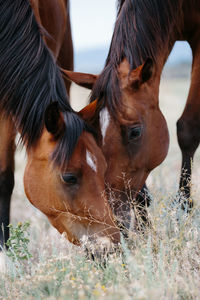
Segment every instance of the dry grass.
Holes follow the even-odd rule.
[[[152,226],[143,236],[133,233],[128,242],[122,241],[123,254],[114,254],[108,258],[106,268],[98,263],[87,260],[82,249],[71,245],[51,227],[45,217],[37,210],[30,205],[23,192],[22,178],[25,153],[18,151],[16,166],[16,184],[13,198],[11,216],[13,224],[19,221],[31,220],[30,234],[31,232],[30,252],[34,256],[25,263],[7,261],[8,270],[6,274],[0,276],[0,299],[142,299],[199,299],[200,287],[200,213],[198,181],[200,177],[199,170],[199,152],[196,156],[193,173],[193,198],[195,202],[195,208],[189,216],[184,213],[174,201],[177,192],[181,160],[180,152],[177,144],[175,132],[175,123],[182,112],[188,89],[188,81],[182,79],[163,81],[161,87],[161,106],[169,124],[171,145],[168,157],[163,164],[152,173],[147,181],[154,200],[149,210]],[[77,109],[84,105],[83,99],[89,92],[73,87],[72,94]]]

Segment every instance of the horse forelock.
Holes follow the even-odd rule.
[[[102,108],[106,106],[111,114],[115,117],[115,111],[120,109],[121,104],[120,100],[121,98],[121,94],[118,75],[118,68],[109,64],[104,69],[97,80],[92,90],[91,96],[90,98],[90,102],[97,100],[97,108],[95,114],[99,114]]]
[[[118,0],[117,7],[117,14],[118,16],[120,12],[122,7],[126,0]]]
[[[64,111],[63,113],[63,117],[65,125],[65,129],[62,133],[60,137],[58,138],[57,145],[52,155],[52,160],[54,164],[58,167],[63,170],[66,169],[67,166],[70,158],[73,153],[76,146],[78,142],[79,138],[84,131],[86,131],[94,135],[95,135],[95,133],[91,127],[76,113],[72,112]]]
[[[109,51],[104,69],[97,80],[92,91],[90,100],[91,102],[97,99],[101,103],[102,107],[106,105],[112,114],[116,115],[115,111],[120,109],[120,95],[121,97],[118,75],[118,68],[123,59],[126,58],[130,65],[130,71],[136,68],[143,63],[148,57],[152,58],[156,65],[157,55],[163,51],[163,46],[168,44],[173,43],[174,36],[181,29],[182,21],[182,8],[183,0],[167,0],[163,1],[153,0],[118,0],[118,15],[115,26]]]
[[[0,16],[0,26],[1,30],[0,35],[0,111],[8,116],[12,117],[21,135],[22,142],[29,148],[37,142],[41,135],[44,124],[44,114],[47,107],[52,101],[58,101],[60,109],[68,115],[68,123],[70,135],[74,138],[68,140],[69,148],[69,157],[81,131],[79,125],[80,121],[75,122],[73,117],[69,117],[75,115],[68,101],[68,97],[62,77],[51,52],[47,47],[43,39],[44,31],[37,23],[30,4],[28,0],[20,0],[16,1],[10,0],[0,0],[0,6],[2,13]]]

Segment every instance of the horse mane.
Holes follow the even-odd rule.
[[[69,103],[67,94],[61,74],[53,56],[43,40],[44,31],[37,23],[30,4],[28,0],[19,0],[15,1],[11,0],[0,0],[1,13],[0,18],[0,111],[8,117],[12,118],[21,135],[21,141],[29,148],[33,146],[37,142],[41,135],[44,124],[44,114],[47,107],[52,101],[58,101],[59,108],[63,113],[65,117],[67,129],[64,136],[59,142],[57,149],[55,150],[54,157],[65,159],[69,159],[80,135],[85,128],[84,122],[78,115],[74,113]]]
[[[118,0],[117,7],[117,16],[118,16],[125,1],[126,0]]]
[[[91,102],[97,99],[100,107],[107,105],[110,111],[114,115],[116,109],[120,109],[120,91],[118,75],[118,67],[124,58],[126,58],[130,65],[130,69],[133,70],[143,63],[150,56],[156,64],[156,56],[163,50],[163,46],[166,46],[166,40],[169,44],[173,39],[173,35],[179,31],[178,21],[182,20],[181,16],[182,12],[182,6],[183,0],[166,0],[162,1],[154,0],[118,0],[118,16],[116,21],[111,43],[105,66],[96,83],[92,91],[90,99]]]

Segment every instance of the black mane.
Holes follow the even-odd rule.
[[[123,5],[125,1],[126,0],[118,0],[117,7],[117,14],[118,16],[120,12]]]
[[[0,111],[13,119],[17,128],[21,134],[22,142],[29,148],[37,142],[41,135],[44,124],[44,114],[47,107],[52,101],[58,101],[60,110],[64,112],[65,118],[67,121],[67,129],[65,135],[65,145],[60,140],[60,145],[56,151],[55,157],[62,156],[62,160],[70,157],[81,133],[84,129],[84,122],[73,111],[69,103],[64,83],[59,70],[52,55],[43,40],[43,31],[37,23],[30,4],[28,0],[0,0],[0,101]],[[66,151],[66,142],[67,144],[68,151]]]
[[[100,75],[93,89],[90,100],[91,101],[98,99],[101,106],[106,104],[112,113],[120,106],[120,92],[117,68],[124,58],[128,60],[131,70],[135,69],[145,61],[150,56],[156,64],[156,56],[161,52],[168,42],[169,48],[174,34],[178,33],[179,27],[177,22],[181,20],[182,8],[182,4],[183,0],[118,0],[118,16],[116,22],[109,52],[104,69]]]

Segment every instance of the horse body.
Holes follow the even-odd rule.
[[[62,44],[64,37],[66,26],[67,12],[64,1],[62,0],[58,1],[52,0],[48,1],[48,6],[45,0],[34,0],[30,2],[32,6],[38,23],[42,25],[47,31],[49,35],[45,37],[46,42],[49,48],[53,52],[54,56],[57,60]]]
[[[30,2],[34,11],[38,24],[41,24],[48,34],[44,35],[44,38],[48,47],[52,51],[55,58],[58,64],[63,68],[69,70],[73,70],[73,46],[71,32],[71,28],[69,10],[69,0],[52,0],[48,1],[42,0],[31,0]],[[69,81],[65,81],[66,88],[68,93],[69,93],[70,84]]]
[[[177,124],[177,135],[183,158],[180,185],[180,192],[189,199],[188,206],[193,206],[190,197],[191,163],[195,151],[199,144],[200,139],[199,86],[199,49],[200,41],[199,37],[200,25],[200,2],[195,0],[168,0],[164,1],[152,0],[142,0],[138,1],[128,0],[121,0],[119,4],[119,9],[111,44],[105,67],[100,75],[95,77],[89,74],[84,74],[65,72],[66,77],[71,80],[83,86],[91,86],[92,79],[94,84],[90,101],[95,101],[96,111],[93,103],[83,110],[83,118],[87,119],[88,112],[84,117],[84,113],[91,109],[93,113],[87,121],[98,129],[98,143],[102,149],[108,165],[105,177],[107,182],[116,192],[116,198],[113,205],[116,214],[125,216],[130,220],[130,208],[134,205],[139,205],[139,211],[143,214],[145,222],[147,214],[146,208],[149,204],[149,199],[142,197],[139,192],[151,170],[160,164],[167,154],[169,142],[168,132],[166,122],[159,108],[159,87],[162,70],[175,42],[179,40],[186,40],[190,44],[193,54],[193,64],[190,90],[185,109]],[[106,133],[102,134],[101,113],[106,111],[108,122]]]

